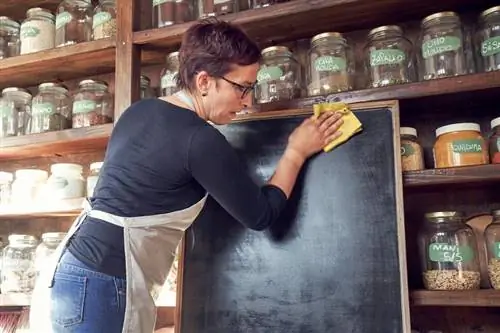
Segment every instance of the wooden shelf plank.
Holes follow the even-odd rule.
[[[31,297],[30,295],[20,293],[18,294],[0,294],[0,307],[23,307],[28,306],[30,305]]]
[[[411,292],[410,299],[412,306],[456,306],[479,307],[500,307],[500,291],[496,290],[484,289],[485,290],[461,291],[437,291],[419,290]]]

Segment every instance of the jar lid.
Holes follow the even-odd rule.
[[[68,92],[68,89],[64,84],[51,82],[47,82],[39,84],[38,89],[41,90],[51,88],[56,88],[56,90],[65,91],[63,92]]]
[[[500,125],[500,117],[498,117],[490,121],[491,129],[492,129],[497,126]]]
[[[311,39],[311,43],[313,43],[317,42],[322,39],[324,39],[330,37],[342,39],[344,38],[342,34],[337,32],[323,32],[312,37]]]
[[[174,51],[176,52],[172,52],[168,54],[167,55],[167,59],[172,58],[178,58],[179,56],[179,51]]]
[[[417,130],[415,128],[411,127],[400,127],[400,135],[408,135],[417,137]]]
[[[8,236],[8,239],[9,243],[20,242],[28,241],[31,242],[36,242],[37,240],[34,236],[30,235],[18,234],[12,234]]]
[[[47,180],[48,176],[48,172],[44,170],[36,169],[18,169],[20,170],[16,170],[15,175],[16,178],[24,178],[36,180],[40,180],[42,181]]]
[[[368,38],[369,38],[378,33],[383,32],[395,32],[401,34],[403,33],[402,29],[399,26],[395,25],[385,25],[387,26],[382,26],[372,29],[368,34]]]
[[[20,25],[17,21],[14,20],[9,17],[5,16],[0,16],[0,25],[4,25],[17,29],[19,29]]]
[[[442,221],[437,220],[435,219],[446,218],[453,218],[458,217],[460,218],[464,216],[463,212],[457,211],[443,211],[439,212],[430,212],[425,214],[425,218],[432,222],[438,223]]]
[[[39,7],[35,7],[27,10],[26,15],[28,17],[30,17],[38,15],[42,17],[47,18],[52,20],[56,17],[55,16],[50,10],[43,8]]]
[[[263,55],[267,53],[274,52],[280,52],[287,53],[291,53],[288,47],[284,46],[270,46],[272,47],[268,47],[262,50],[261,53]]]
[[[476,123],[455,123],[457,124],[452,124],[440,127],[436,129],[436,137],[448,133],[462,131],[470,131],[481,132],[480,127],[480,125]]]
[[[42,240],[44,241],[50,239],[63,239],[66,235],[68,233],[62,232],[48,232],[42,234]]]
[[[90,170],[97,170],[102,168],[104,162],[102,161],[97,161],[99,162],[94,162],[90,164]]]
[[[0,182],[11,182],[13,179],[13,174],[9,172],[0,171]]]
[[[81,87],[94,84],[99,85],[101,85],[107,88],[108,86],[108,85],[105,81],[89,79],[84,80],[80,81],[79,86],[80,87]]]
[[[480,15],[480,18],[484,19],[485,18],[490,15],[495,13],[499,13],[500,11],[500,6],[496,6],[492,7],[483,11]]]
[[[70,163],[57,163],[51,165],[51,173],[58,173],[71,172],[82,173],[83,169],[82,165],[78,164]]]
[[[19,95],[20,96],[24,98],[31,98],[32,96],[30,92],[27,89],[15,87],[7,87],[2,90],[2,95],[9,94]]]
[[[433,20],[441,18],[454,18],[459,19],[459,17],[455,12],[451,11],[447,11],[445,12],[441,12],[432,14],[424,18],[421,23],[422,26],[426,26],[432,22]]]

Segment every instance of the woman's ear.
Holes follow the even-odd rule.
[[[196,76],[195,81],[195,85],[197,90],[202,96],[206,96],[208,93],[210,86],[212,80],[211,79],[209,75],[206,71],[200,71]]]

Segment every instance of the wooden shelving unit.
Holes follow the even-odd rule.
[[[500,291],[494,290],[455,291],[438,291],[416,290],[411,293],[411,303],[415,306],[439,306],[462,307],[500,307]]]

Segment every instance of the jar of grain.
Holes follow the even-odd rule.
[[[238,12],[238,0],[199,0],[198,6],[199,10],[199,17],[204,18],[223,15]]]
[[[33,98],[32,105],[32,111],[30,131],[31,134],[53,131],[57,131],[71,128],[72,124],[72,104],[67,87],[61,84],[48,82],[50,83],[41,83],[38,88],[39,90],[38,94]]]
[[[42,234],[42,242],[36,247],[35,254],[35,264],[36,276],[38,277],[42,269],[53,262],[52,256],[59,244],[65,239],[66,233],[62,232],[48,232]]]
[[[351,90],[353,86],[354,64],[352,51],[346,39],[342,34],[335,32],[326,32],[314,36],[311,40],[311,47],[309,51],[308,82],[308,95],[312,96],[329,94],[344,91]]]
[[[17,120],[18,115],[13,101],[8,100],[4,98],[0,98],[0,138],[12,136],[16,136],[18,131],[17,124],[18,118]]]
[[[55,43],[56,47],[70,45],[90,41],[92,34],[92,27],[93,7],[90,0],[63,0],[57,9],[56,22]]]
[[[0,206],[5,206],[9,204],[10,204],[11,198],[12,184],[13,178],[13,174],[9,172],[0,171]]]
[[[19,55],[20,53],[20,27],[19,23],[6,16],[0,16],[0,59],[3,59]]]
[[[257,77],[257,83],[255,89],[255,96],[257,103],[264,103],[282,100],[289,100],[300,96],[301,86],[301,70],[300,65],[294,57],[292,52],[285,46],[272,46],[261,51],[262,58]]]
[[[36,247],[38,242],[36,238],[30,235],[13,234],[8,236],[9,244],[3,249],[1,280],[1,286],[2,294],[22,293],[29,294],[33,291],[35,285],[36,279],[35,259]]]
[[[75,95],[73,101],[73,128],[78,128],[104,124],[113,122],[114,103],[112,94],[109,92],[107,83],[102,81],[86,79],[80,82],[78,91]]]
[[[462,212],[452,211],[445,211],[443,212],[433,212],[425,214],[426,219],[424,227],[419,236],[419,246],[423,270],[423,277],[425,288],[429,290],[468,290],[480,288],[480,269],[478,260],[476,239],[472,228],[465,223],[466,222]]]
[[[116,0],[100,0],[98,6],[94,9],[94,13],[92,23],[92,34],[93,40],[98,40],[100,39],[112,37],[116,35],[116,29],[117,25],[116,16]]]
[[[156,97],[153,90],[151,86],[151,81],[148,76],[142,75],[140,77],[140,98],[143,99],[152,98]]]
[[[48,10],[37,7],[27,10],[26,17],[21,26],[21,54],[28,54],[54,48],[55,44],[55,16]]]
[[[160,82],[161,90],[161,96],[169,96],[179,91],[177,84],[177,77],[179,69],[179,52],[173,52],[168,54],[166,58],[166,68],[162,69],[161,76],[161,84]]]
[[[479,21],[479,26],[478,33],[479,43],[478,47],[480,52],[483,70],[486,72],[500,70],[500,6],[495,6],[484,11],[480,14]]]
[[[86,193],[87,191],[87,197],[91,198],[92,197],[94,193],[95,187],[99,178],[100,171],[103,165],[102,161],[98,162],[93,162],[90,166],[90,172],[87,178],[87,188]]]
[[[489,138],[489,151],[491,163],[495,164],[499,164],[500,162],[500,117],[493,119],[490,124],[491,124],[491,134]]]
[[[421,42],[422,58],[421,75],[424,80],[434,79],[452,76],[467,74],[467,68],[464,50],[464,40],[461,21],[458,15],[454,12],[441,12],[429,16],[423,19],[421,25]]]
[[[81,165],[72,163],[57,163],[51,165],[51,175],[47,181],[44,189],[46,197],[53,199],[60,200],[85,197],[85,190],[84,179],[82,175],[83,168]]]
[[[500,291],[500,210],[493,210],[491,214],[493,218],[492,223],[487,226],[484,231],[484,237],[487,256],[488,270],[489,280],[492,288]]]
[[[17,116],[13,115],[14,123],[13,127],[17,129],[16,135],[24,135],[30,133],[29,123],[30,125],[31,109],[32,95],[26,89],[22,88],[13,87],[9,87],[2,90],[2,97],[9,102],[13,102]]]
[[[417,129],[410,127],[400,127],[401,143],[401,148],[402,170],[405,171],[411,171],[420,170],[424,169],[424,165],[423,150],[417,139]]]
[[[365,59],[369,80],[368,87],[377,87],[414,82],[414,69],[412,47],[411,43],[404,35],[402,29],[398,26],[392,25],[390,26],[381,26],[370,31],[368,35],[368,43],[364,50],[365,54]]]
[[[48,178],[48,171],[37,169],[20,169],[15,171],[15,179],[12,185],[12,189],[11,202],[16,205],[36,204],[36,202],[43,196],[43,188]]]
[[[489,161],[487,146],[486,142],[481,135],[480,125],[476,123],[457,123],[440,127],[436,131],[436,141],[433,149],[435,168],[441,168],[487,164]]]

